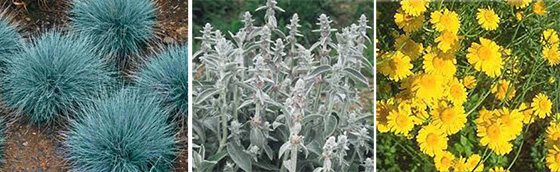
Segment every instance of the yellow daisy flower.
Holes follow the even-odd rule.
[[[483,171],[484,167],[484,165],[481,161],[481,156],[477,154],[473,154],[468,158],[466,163],[467,163],[468,170],[466,171],[474,171],[476,172]],[[478,163],[478,167],[477,165]],[[475,168],[476,166],[476,170]]]
[[[394,45],[395,49],[401,52],[406,56],[410,57],[412,61],[413,60],[416,59],[421,56],[424,50],[423,45],[419,43],[414,42],[414,40],[410,39],[408,35],[399,35],[395,41]]]
[[[495,167],[491,169],[490,168],[489,172],[508,172],[510,171],[502,167]]]
[[[512,6],[516,8],[514,9],[521,9],[525,8],[530,4],[531,0],[505,0]]]
[[[498,82],[498,85],[494,85],[491,91],[494,95],[495,93],[496,98],[502,101],[505,97],[506,100],[511,100],[514,96],[516,92],[514,87],[512,86],[510,89],[510,81],[508,80],[503,79]]]
[[[533,108],[533,110],[540,119],[544,118],[548,116],[552,113],[552,103],[546,95],[542,93],[539,93],[534,99],[533,97],[533,101],[531,105]]]
[[[410,33],[417,30],[421,28],[424,23],[424,15],[412,16],[408,14],[401,9],[399,9],[395,15],[395,17],[394,15],[395,22],[399,28],[404,30],[406,33]]]
[[[432,157],[439,153],[443,152],[443,150],[447,149],[447,142],[448,138],[446,136],[439,128],[435,126],[430,124],[430,125],[425,126],[421,129],[420,129],[416,138],[417,141],[421,151],[426,154]]]
[[[523,19],[524,15],[525,14],[521,11],[517,12],[515,14],[517,21],[521,21]]]
[[[455,105],[458,106],[462,105],[467,99],[467,93],[465,87],[461,84],[457,78],[453,78],[449,84],[449,88],[446,90],[448,99]]]
[[[427,10],[428,4],[429,6],[429,1],[425,0],[403,0],[399,3],[401,4],[401,8],[408,14],[412,16],[418,16]]]
[[[533,8],[533,12],[538,15],[543,15],[547,14],[547,8],[545,2],[542,0],[538,0],[534,3]]]
[[[500,20],[499,16],[495,13],[493,9],[478,9],[477,18],[479,24],[480,24],[483,29],[488,30],[496,30],[500,21]]]
[[[376,101],[376,124],[377,130],[381,133],[383,133],[389,131],[388,123],[388,119],[387,118],[389,114],[394,108],[394,103],[392,99],[387,99],[389,100],[380,100]]]
[[[490,40],[484,38],[480,38],[480,44],[473,42],[469,48],[468,47],[468,51],[467,58],[469,63],[473,65],[476,70],[485,72],[489,77],[495,77],[501,74],[502,66],[503,62],[501,57],[501,53],[499,51],[500,47],[494,42]]]
[[[438,75],[428,74],[421,74],[423,75],[417,77],[413,82],[412,91],[414,92],[416,97],[422,100],[430,102],[434,100],[437,100],[443,97],[443,92],[440,90],[443,90],[444,86],[444,81],[442,77]]]
[[[501,108],[503,109],[498,110],[500,116],[497,122],[503,125],[503,127],[507,128],[507,131],[505,131],[507,139],[508,140],[512,140],[516,138],[516,136],[520,134],[523,128],[523,117],[521,113],[515,109],[511,110],[505,107]]]
[[[555,30],[551,29],[548,29],[543,31],[543,36],[541,38],[541,44],[544,45],[556,45],[558,44],[560,40],[558,34]]]
[[[410,61],[411,61],[410,57],[409,57],[405,55],[399,51],[395,51],[395,52],[385,54],[383,58],[382,62],[380,62],[378,68],[381,74],[388,76],[391,80],[398,81],[405,78],[410,75],[412,74],[411,70],[413,66]]]
[[[548,61],[549,65],[554,66],[559,64],[560,62],[560,52],[558,48],[558,45],[554,45],[552,46],[547,46],[543,47],[543,52],[542,50],[543,56],[543,58]]]
[[[508,130],[504,125],[497,123],[490,123],[492,124],[484,125],[477,125],[477,136],[481,137],[480,141],[481,145],[485,146],[489,146],[488,147],[499,155],[504,155],[508,153],[512,150],[512,146],[507,139],[508,133],[507,135],[507,130]]]
[[[428,46],[427,51],[428,52],[424,55],[423,64],[423,69],[424,69],[426,73],[442,76],[445,78],[451,78],[456,72],[456,61],[455,57],[450,55],[438,53],[437,50],[435,50]]]
[[[555,147],[551,149],[550,148],[548,154],[546,158],[546,163],[548,168],[552,171],[560,171],[560,150],[557,148],[559,147]]]
[[[450,11],[447,9],[443,10],[441,10],[432,12],[430,21],[434,26],[436,30],[442,32],[446,31],[454,33],[457,33],[459,29],[460,25],[460,19],[457,13]]]
[[[409,115],[411,114],[410,109],[410,107],[406,107],[406,105],[404,104],[400,104],[398,108],[399,109],[392,110],[387,117],[388,123],[387,123],[390,130],[396,134],[401,134],[406,135],[413,129],[414,125],[413,118]]]
[[[520,111],[523,115],[523,123],[525,124],[529,124],[534,122],[535,118],[537,118],[534,114],[532,108],[528,107],[526,103],[524,102],[519,106],[518,111]]]
[[[464,127],[466,122],[466,115],[462,106],[456,106],[448,105],[444,102],[440,102],[437,107],[430,112],[432,116],[432,123],[436,126],[440,128],[445,134],[450,135],[456,133]]]
[[[446,31],[447,32],[443,32],[440,36],[435,39],[435,42],[438,43],[437,47],[442,51],[445,53],[446,52],[451,49],[453,44],[455,44],[458,40],[459,38],[455,33]]]
[[[548,80],[549,84],[554,84],[552,83],[556,82],[556,78],[554,76],[550,76]]]
[[[486,109],[484,107],[479,111],[479,115],[477,119],[476,120],[477,125],[488,125],[494,122],[494,118],[497,116],[495,111],[490,111]]]
[[[434,160],[437,171],[450,171],[449,168],[454,164],[452,164],[455,158],[454,155],[447,151],[444,151],[435,155]]]
[[[473,76],[468,75],[470,76],[465,76],[462,81],[463,85],[468,89],[472,89],[476,88],[477,82],[476,78]]]
[[[452,164],[453,164],[453,171],[463,172],[466,171],[472,171],[468,169],[468,164],[466,163],[466,159],[462,157],[458,157],[460,158],[456,158]]]
[[[557,124],[559,123],[554,122],[550,122],[550,124],[547,128],[546,130],[545,141],[545,145],[550,149],[552,149],[556,144],[556,146],[560,146],[560,125]]]

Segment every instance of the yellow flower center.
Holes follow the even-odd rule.
[[[452,108],[448,108],[444,110],[443,110],[441,114],[440,119],[445,123],[452,122],[452,121],[455,117],[455,113]]]
[[[483,61],[489,60],[491,56],[492,52],[490,48],[485,46],[483,46],[478,49],[478,54],[479,58]]]
[[[396,122],[399,127],[403,127],[407,125],[408,121],[408,119],[405,115],[401,114],[399,114],[398,116],[397,114]]]
[[[436,135],[438,134],[432,133],[431,133],[427,135],[426,139],[426,143],[429,145],[436,146],[439,140],[438,136]]]
[[[501,132],[499,128],[495,125],[492,125],[488,127],[487,130],[487,134],[489,138],[494,138],[494,139],[500,136]]]
[[[460,96],[460,95],[462,92],[460,85],[458,85],[456,84],[452,86],[451,89],[450,93],[452,97],[456,97]]]
[[[552,134],[552,140],[554,140],[558,143],[560,143],[560,132],[554,132],[554,134]]]
[[[441,162],[442,166],[446,167],[450,165],[451,163],[451,159],[447,157],[443,157],[440,162]]]
[[[549,105],[547,101],[545,100],[540,100],[539,102],[539,106],[541,110],[545,110],[549,109]]]
[[[402,67],[403,62],[404,63],[401,59],[402,58],[396,58],[396,57],[392,59],[392,63],[390,63],[390,65],[388,66],[390,66],[392,70],[398,70],[401,65]]]
[[[455,35],[453,33],[449,32],[445,32],[443,35],[444,42],[451,43],[453,43],[455,40]]]
[[[433,60],[433,64],[435,68],[439,68],[443,66],[445,62],[443,59],[436,57],[434,57]]]
[[[450,23],[451,21],[451,16],[447,14],[442,14],[444,15],[441,15],[440,19],[440,23],[446,25]]]
[[[436,85],[436,81],[434,77],[431,77],[427,76],[429,77],[424,77],[421,81],[421,83],[420,83],[422,87],[427,89],[431,90],[435,89]]]
[[[404,43],[403,52],[414,52],[416,48],[415,45],[416,44],[412,41],[408,40],[405,42]]]
[[[484,17],[487,23],[488,22],[493,22],[494,15],[493,13],[489,11],[485,11],[483,17],[484,15]]]
[[[555,156],[555,162],[556,164],[560,164],[560,153],[556,153]]]

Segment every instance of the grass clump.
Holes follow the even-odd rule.
[[[67,146],[68,158],[73,165],[74,170],[79,171],[168,171],[172,167],[174,159],[176,155],[175,139],[172,130],[172,126],[166,122],[168,111],[158,105],[156,98],[143,96],[137,92],[139,91],[126,89],[109,98],[101,99],[81,110],[78,119],[70,123],[70,129],[66,134],[67,138],[65,142]]]
[[[187,101],[188,97],[188,73],[187,69],[188,61],[188,46],[182,46],[172,47],[165,51],[158,54],[156,58],[152,58],[148,63],[137,75],[138,87],[150,96],[156,97],[162,101],[166,107],[168,107],[170,111],[186,116],[188,105]]]
[[[26,116],[32,123],[50,123],[55,121],[59,116],[72,114],[81,105],[90,101],[89,97],[98,94],[103,86],[109,84],[111,77],[109,77],[109,72],[105,69],[106,63],[97,56],[96,56],[87,39],[78,39],[74,37],[55,32],[48,32],[41,36],[28,46],[24,46],[20,53],[9,59],[6,68],[6,74],[2,79],[3,85],[1,89],[4,101],[8,106],[16,110],[16,114]]]
[[[6,61],[6,59],[13,54],[20,50],[23,45],[23,40],[21,36],[17,31],[17,27],[9,22],[7,18],[3,17],[2,18],[0,14],[0,36],[0,49],[0,67],[4,68]]]
[[[107,55],[116,58],[117,64],[121,66],[128,61],[129,55],[137,54],[146,46],[148,42],[154,35],[154,26],[156,25],[155,4],[150,0],[77,0],[74,4],[73,9],[71,10],[73,26],[77,33],[91,37],[93,42],[103,55]]]

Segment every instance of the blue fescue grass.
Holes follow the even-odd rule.
[[[65,143],[69,161],[73,165],[73,169],[77,171],[114,171],[118,172],[123,171],[166,171],[170,170],[177,153],[176,142],[171,125],[167,123],[168,110],[158,105],[158,100],[153,97],[147,97],[138,93],[138,90],[125,89],[112,97],[99,99],[92,104],[83,108],[76,119],[71,122],[69,131],[65,133],[66,137]]]
[[[95,51],[87,39],[77,38],[74,36],[64,35],[57,32],[51,31],[42,35],[29,45],[24,46],[20,52],[8,59],[6,66],[6,75],[1,78],[2,84],[1,91],[4,102],[11,108],[16,110],[16,116],[24,116],[33,123],[38,124],[55,122],[59,117],[72,115],[78,107],[91,101],[91,97],[97,95],[101,92],[103,87],[111,84],[112,80],[110,73],[106,68],[106,64],[99,56],[95,55]]]
[[[141,69],[137,75],[137,85],[142,92],[147,95],[157,97],[163,104],[163,106],[168,107],[170,111],[175,112],[183,116],[187,116],[188,102],[187,104],[188,92],[188,48],[187,44],[182,46],[176,46],[170,47],[166,50],[156,55],[156,58],[151,58],[147,64]]]
[[[92,38],[92,42],[96,45],[101,53],[116,59],[117,65],[121,66],[129,60],[130,55],[134,55],[139,53],[144,49],[148,42],[154,35],[154,28],[156,24],[155,4],[150,0],[76,0],[71,11],[71,18],[74,30],[78,33]]]
[[[6,60],[12,56],[15,53],[20,50],[23,45],[24,45],[23,40],[21,36],[18,32],[16,25],[11,24],[9,21],[9,17],[3,14],[0,14],[0,69],[3,69],[5,66]]]

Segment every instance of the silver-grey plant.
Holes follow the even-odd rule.
[[[195,69],[204,73],[193,81],[194,98],[193,109],[193,163],[196,171],[324,171],[373,171],[373,126],[366,124],[366,119],[374,114],[362,112],[359,88],[369,87],[368,79],[360,71],[364,68],[373,68],[364,55],[367,41],[371,41],[366,33],[371,28],[365,15],[361,16],[357,23],[339,30],[331,28],[332,20],[325,14],[318,15],[317,32],[321,36],[317,42],[308,47],[298,43],[298,38],[305,37],[300,33],[299,17],[295,13],[286,26],[287,34],[278,27],[275,13],[285,11],[277,5],[276,0],[268,0],[267,5],[257,8],[266,12],[263,26],[255,26],[252,14],[246,11],[241,22],[245,25],[238,33],[227,32],[227,36],[214,29],[211,24],[206,24],[202,31],[200,51],[194,53],[194,58],[200,60],[201,64],[196,64]]]

